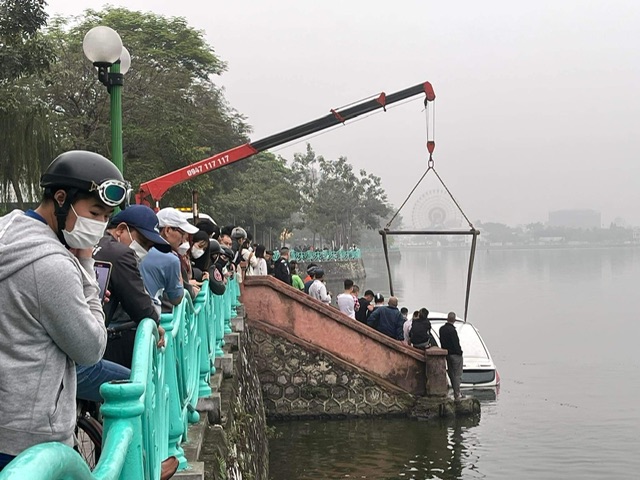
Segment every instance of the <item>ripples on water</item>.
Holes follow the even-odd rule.
[[[640,478],[640,410],[637,399],[640,392],[640,357],[637,346],[640,339],[640,248],[603,249],[494,251],[478,251],[471,298],[469,318],[482,333],[503,378],[498,396],[482,397],[482,418],[433,424],[400,419],[292,422],[275,424],[282,437],[271,441],[271,479],[280,480],[363,478],[368,479],[572,479],[587,480]],[[412,308],[423,306],[444,312],[463,304],[467,256],[462,252],[414,252],[407,252],[393,267],[395,288],[402,304]],[[368,279],[360,287],[388,293],[383,261],[367,262]],[[333,292],[341,291],[336,283]]]
[[[409,479],[438,478],[447,479],[460,478],[465,472],[465,478],[484,478],[480,472],[475,471],[477,439],[472,427],[477,425],[478,419],[468,419],[451,423],[429,424],[398,419],[360,419],[350,420],[313,421],[292,423],[280,422],[274,424],[282,437],[271,442],[271,457],[280,459],[271,463],[271,479],[313,479],[324,478],[387,479],[402,478]]]

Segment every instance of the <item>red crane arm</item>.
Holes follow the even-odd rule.
[[[158,202],[169,189],[183,182],[196,177],[200,175],[249,157],[259,152],[249,144],[245,144],[217,154],[151,180],[140,185],[140,188],[136,195],[136,203],[148,203],[147,197],[150,197],[153,201]]]
[[[432,86],[428,81],[389,95],[382,93],[376,98],[364,101],[341,110],[331,109],[328,115],[304,124],[270,136],[264,139],[238,146],[141,184],[139,190],[136,194],[136,202],[149,204],[151,200],[157,203],[169,189],[183,182],[246,158],[265,150],[312,134],[381,108],[386,111],[386,106],[422,93],[425,93],[425,102],[435,100],[435,94]]]

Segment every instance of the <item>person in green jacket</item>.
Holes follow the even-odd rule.
[[[293,287],[298,289],[304,291],[304,283],[301,278],[297,273],[297,261],[293,260],[292,259],[289,263],[291,274],[292,281],[292,285]]]

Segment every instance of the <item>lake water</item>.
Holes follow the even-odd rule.
[[[640,337],[640,248],[595,248],[591,249],[505,250],[478,251],[476,257],[468,319],[479,329],[497,365],[502,379],[499,392],[483,392],[481,418],[427,423],[402,419],[284,422],[274,423],[281,437],[271,440],[270,472],[273,480],[324,479],[477,479],[640,479],[640,357],[636,350]],[[403,250],[402,257],[392,262],[395,293],[410,312],[422,306],[434,311],[463,313],[468,252]],[[388,294],[389,288],[383,258],[372,258],[365,262],[368,278],[359,286]],[[333,293],[341,291],[334,283]]]

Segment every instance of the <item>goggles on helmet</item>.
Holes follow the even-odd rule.
[[[132,190],[129,182],[111,179],[112,180],[107,180],[98,185],[93,181],[89,192],[96,192],[102,202],[111,207],[115,207],[125,203],[125,208],[129,203],[129,196]]]

